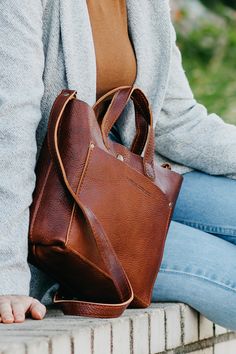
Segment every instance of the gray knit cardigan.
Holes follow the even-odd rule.
[[[9,294],[29,294],[30,272],[27,262],[27,238],[29,222],[29,209],[36,180],[34,169],[47,127],[47,122],[51,106],[59,91],[63,88],[77,89],[79,98],[93,105],[96,97],[96,60],[86,0],[9,0],[0,2],[0,295]],[[168,0],[127,0],[129,30],[135,49],[138,67],[135,85],[139,87],[147,94],[152,107],[155,126],[156,146],[156,158],[158,163],[170,161],[174,170],[183,173],[196,169],[212,174],[236,178],[236,126],[226,124],[217,114],[208,114],[206,108],[195,101],[182,67],[180,53],[175,43],[176,37],[170,18],[170,10]],[[119,122],[119,128],[124,144],[129,145],[134,135],[133,105],[129,103]],[[47,289],[51,289],[52,281],[39,273],[33,276],[31,294],[41,298]]]

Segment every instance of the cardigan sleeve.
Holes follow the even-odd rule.
[[[32,201],[32,195],[36,181],[34,169],[35,168],[37,147],[36,140],[36,130],[41,117],[40,104],[44,89],[42,76],[44,67],[44,58],[42,40],[42,5],[41,0],[9,0],[0,2],[0,295],[28,295],[29,291],[30,273],[27,261],[27,253],[29,218],[29,207]]]
[[[170,72],[168,85],[165,98],[155,131],[156,137],[156,148],[160,154],[176,162],[212,175],[224,175],[231,178],[236,178],[236,126],[234,125],[225,123],[221,117],[213,113],[209,114],[206,108],[195,100],[184,71],[182,64],[181,54],[176,44],[176,33],[172,24],[172,55]]]

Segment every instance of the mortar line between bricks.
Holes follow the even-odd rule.
[[[94,328],[91,328],[91,338],[90,336],[91,344],[91,353],[94,354]]]
[[[216,334],[216,327],[214,322],[213,324],[213,335],[215,338]]]
[[[181,336],[181,343],[182,347],[184,345],[185,335],[185,329],[184,314],[183,315],[184,307],[182,306],[180,306],[180,320]]]
[[[110,329],[111,343],[110,342],[111,346],[110,348],[111,354],[113,354],[113,327],[111,323]]]
[[[148,313],[148,346],[149,354],[151,354],[151,315],[152,314]]]
[[[198,340],[200,340],[200,314],[198,311],[197,315],[198,319],[197,318],[198,324]]]
[[[164,308],[164,324],[165,338],[165,351],[169,350],[167,348],[167,318],[166,311]]]
[[[133,322],[131,318],[130,318],[129,322],[130,320],[130,353],[133,354],[134,354],[134,342],[133,329],[134,325],[133,327]]]
[[[218,337],[213,337],[199,341],[183,346],[174,349],[174,354],[185,354],[199,350],[207,349],[213,347],[214,349],[214,345],[219,343],[226,342],[227,342],[233,339],[236,339],[236,333],[234,332],[229,332],[231,333],[227,333],[217,336]],[[164,354],[173,353],[173,349],[171,350],[167,350],[163,352],[159,353],[154,353],[157,354]]]
[[[212,347],[212,354],[215,354],[215,344],[217,343],[214,343]]]
[[[213,324],[213,335],[215,338],[216,334],[216,326],[214,322]],[[213,354],[215,353],[215,344],[214,342],[213,349]]]
[[[49,338],[48,349],[49,350],[48,354],[52,354],[52,340],[50,339]]]
[[[70,335],[70,339],[71,349],[71,354],[74,354],[75,353],[74,346],[74,339],[72,335]]]

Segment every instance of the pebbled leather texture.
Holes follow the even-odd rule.
[[[36,184],[30,209],[29,252],[30,261],[53,277],[62,285],[54,300],[63,310],[65,314],[69,314],[104,318],[120,316],[127,307],[146,307],[150,304],[153,286],[161,263],[167,231],[182,182],[182,175],[161,166],[157,166],[154,161],[154,140],[152,114],[147,98],[140,89],[130,86],[115,88],[99,99],[93,107],[75,97],[77,92],[70,90],[63,90],[57,97],[51,110],[47,133],[36,167]],[[125,108],[131,98],[134,104],[137,133],[130,150],[126,147],[109,139],[109,132]]]

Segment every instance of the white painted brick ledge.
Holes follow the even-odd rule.
[[[156,354],[160,353],[177,354],[236,354],[236,334],[214,324],[186,305],[178,303],[159,303],[151,305],[148,309],[136,310],[127,310],[122,317],[115,319],[107,319],[103,320],[80,317],[65,316],[59,311],[49,311],[46,318],[42,321],[27,320],[24,324],[4,325],[0,323],[0,354]]]

